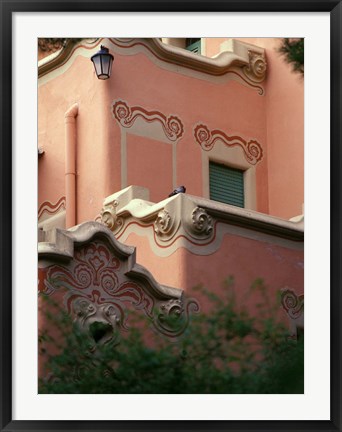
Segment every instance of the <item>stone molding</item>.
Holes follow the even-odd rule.
[[[79,48],[81,48],[89,51],[89,57],[93,54],[94,49],[98,47],[101,43],[111,44],[114,51],[118,48],[122,54],[130,54],[132,50],[142,49],[149,52],[158,60],[160,60],[166,64],[171,64],[213,76],[221,76],[227,74],[233,74],[239,76],[245,83],[258,90],[259,94],[263,94],[264,90],[259,84],[265,80],[267,69],[267,64],[265,56],[265,49],[236,40],[231,40],[227,49],[214,58],[211,58],[195,54],[184,49],[163,43],[159,38],[134,38],[112,38],[104,40],[102,37],[95,42],[88,42],[84,40],[75,45],[69,42],[66,45],[63,49],[45,58],[38,63],[38,77],[40,78],[63,65],[67,63],[73,56]]]
[[[262,82],[266,77],[267,64],[265,56],[265,49],[236,40],[230,45],[230,49],[223,52],[213,58],[202,56],[172,45],[163,43],[159,38],[136,39],[128,38],[118,38],[116,39],[110,39],[113,43],[122,48],[131,48],[137,45],[144,45],[157,56],[162,59],[169,62],[213,75],[222,75],[229,72],[235,67],[241,68],[245,77],[254,82]]]
[[[39,291],[41,295],[51,296],[58,292],[63,293],[63,302],[68,311],[83,330],[89,330],[90,325],[95,321],[105,324],[109,329],[104,336],[103,343],[116,343],[120,332],[127,329],[127,307],[143,312],[150,321],[156,331],[171,338],[179,336],[184,332],[188,324],[190,313],[200,310],[198,304],[194,299],[186,299],[183,290],[161,285],[156,281],[147,269],[137,264],[135,260],[135,248],[123,244],[116,240],[111,231],[102,224],[94,222],[87,222],[68,230],[57,229],[44,233],[45,238],[38,245],[39,275]],[[171,321],[165,318],[173,316],[177,319]]]
[[[224,227],[232,226],[244,229],[245,234],[256,232],[302,244],[304,239],[304,233],[303,226],[295,223],[248,210],[206,199],[185,194],[179,194],[158,203],[148,202],[148,190],[141,187],[131,186],[106,198],[102,210],[102,222],[109,227],[118,239],[125,238],[133,227],[146,230],[146,235],[153,238],[154,243],[161,248],[174,247],[175,242],[179,242],[179,246],[185,247],[196,246],[206,246],[214,241],[219,242],[225,231]],[[207,254],[214,252],[209,248]],[[106,216],[111,212],[111,218]],[[201,254],[206,254],[204,248]]]

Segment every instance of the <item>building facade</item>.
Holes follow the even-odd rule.
[[[227,277],[233,276],[238,297],[242,300],[254,280],[263,279],[272,297],[281,289],[284,315],[294,330],[303,325],[304,263],[304,98],[303,79],[294,73],[277,51],[281,40],[268,38],[254,39],[209,38],[189,40],[161,38],[157,39],[85,39],[73,44],[69,42],[61,49],[45,57],[41,51],[38,69],[38,124],[39,182],[38,201],[40,291],[57,295],[64,282],[62,301],[75,314],[76,297],[95,308],[97,320],[108,304],[115,305],[115,317],[121,322],[125,307],[136,304],[123,288],[129,285],[163,310],[190,313],[188,298],[196,297],[192,289],[199,284],[221,294]],[[111,76],[108,80],[98,80],[90,59],[99,49],[102,44],[114,57]],[[85,291],[78,273],[82,263],[87,282]],[[196,298],[194,309],[207,307],[201,298]],[[185,186],[185,193],[171,194],[179,186]],[[94,259],[105,272],[102,280]]]

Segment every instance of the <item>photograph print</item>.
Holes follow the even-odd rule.
[[[304,394],[304,39],[208,37],[180,38],[100,38],[38,38],[38,223],[38,393],[45,394]]]

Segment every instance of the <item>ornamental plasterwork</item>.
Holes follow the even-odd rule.
[[[243,152],[245,158],[251,165],[255,165],[262,160],[263,156],[263,150],[261,145],[254,139],[247,141],[243,138],[239,136],[229,136],[224,132],[217,129],[213,130],[209,130],[207,126],[203,124],[199,124],[194,127],[193,134],[196,142],[201,146],[203,150],[210,151],[214,146],[217,141],[224,143],[228,147],[232,147],[239,146]]]
[[[153,205],[138,198],[132,198],[128,203],[125,194],[133,187],[129,187],[123,191],[120,197],[120,193],[115,194],[105,201],[101,214],[106,215],[115,208],[115,215],[111,218],[108,217],[110,225],[107,220],[102,221],[110,228],[117,238],[120,238],[130,226],[137,226],[141,228],[152,228],[151,234],[156,244],[163,247],[167,246],[173,243],[178,239],[187,239],[194,244],[200,245],[209,241],[213,237],[214,233],[215,222],[205,209],[198,206],[184,194],[180,194],[177,196],[164,201],[164,205],[157,204]],[[116,221],[121,220],[119,224]]]
[[[123,331],[128,330],[128,309],[140,311],[151,323],[156,331],[171,338],[181,335],[188,325],[190,312],[199,310],[197,302],[191,299],[185,299],[183,290],[167,287],[158,284],[147,270],[135,263],[135,249],[123,245],[117,241],[109,230],[102,225],[94,222],[88,222],[69,230],[57,230],[56,243],[43,242],[38,245],[39,257],[39,289],[40,295],[62,299],[65,308],[82,330],[89,331],[92,324],[96,322],[102,324],[103,331],[97,342],[115,344],[118,340],[119,334]],[[166,318],[172,316],[177,319],[171,321]],[[56,250],[60,250],[60,254],[56,256]]]
[[[275,242],[283,246],[288,241],[292,242],[292,247],[301,249],[303,245],[304,233],[302,225],[272,217],[248,210],[210,200],[181,193],[158,203],[152,203],[149,199],[148,189],[135,186],[130,186],[104,199],[103,213],[108,208],[115,208],[114,224],[111,230],[118,240],[125,242],[131,233],[147,238],[151,248],[157,256],[168,256],[180,247],[186,248],[194,253],[201,255],[211,254],[220,247],[224,235],[237,230],[237,226],[242,228],[240,235],[250,238],[260,237],[260,233],[271,236],[264,241]]]
[[[118,204],[118,202],[114,200],[109,206],[104,207],[101,211],[100,215],[100,219],[101,223],[102,223],[110,229],[113,230],[115,227],[117,221],[116,208]]]
[[[58,213],[66,208],[66,200],[65,196],[62,196],[61,198],[54,203],[52,203],[49,201],[45,201],[39,206],[38,213],[38,220],[43,220],[48,217],[52,216]]]
[[[182,121],[177,116],[173,115],[167,116],[157,110],[149,111],[140,106],[130,106],[125,102],[121,100],[113,101],[112,109],[113,115],[120,125],[126,128],[130,128],[139,117],[149,123],[154,122],[158,122],[162,127],[167,138],[171,141],[176,141],[182,137],[184,133],[184,127]]]
[[[164,43],[157,38],[138,39],[134,38],[111,38],[110,40],[116,48],[120,48],[122,53],[125,51],[143,52],[150,53],[160,60],[164,60],[169,64],[179,65],[187,69],[197,71],[216,76],[235,74],[239,76],[243,81],[258,90],[260,95],[264,93],[263,88],[254,84],[261,83],[266,77],[267,65],[263,48],[259,48],[238,40],[232,39],[229,48],[224,50],[213,58],[197,55],[184,49]]]
[[[123,225],[123,221],[122,217],[118,217],[117,213],[116,212],[116,208],[118,205],[118,201],[114,200],[114,201],[107,205],[103,207],[98,218],[96,220],[104,225],[109,228],[112,232],[116,232],[121,229]]]
[[[290,318],[296,320],[300,318],[304,313],[304,295],[298,295],[292,290],[288,288],[284,288],[281,293],[281,302],[282,306]]]
[[[159,211],[156,219],[154,223],[154,231],[157,235],[161,237],[164,236],[169,236],[172,231],[173,226],[173,222],[170,213],[166,210],[164,209]]]
[[[295,291],[286,287],[281,290],[281,304],[289,319],[290,332],[294,338],[298,337],[298,329],[304,329],[304,295],[297,295]]]
[[[264,55],[254,51],[248,50],[249,61],[248,65],[244,66],[243,70],[246,76],[253,81],[260,82],[264,80],[266,76],[267,64],[266,59]]]
[[[196,207],[192,212],[192,224],[193,230],[196,234],[204,236],[210,236],[213,231],[214,227],[214,225],[212,217],[208,215],[207,211],[205,209],[198,207]]]
[[[236,79],[253,90],[257,90],[261,96],[265,91],[260,84],[266,77],[266,63],[264,49],[233,39],[226,42],[231,42],[229,47],[214,58],[194,54],[184,49],[163,43],[159,38],[114,38],[106,39],[100,38],[95,40],[83,40],[76,44],[67,43],[65,47],[58,52],[40,61],[38,65],[38,75],[41,83],[46,74],[46,80],[52,79],[62,73],[71,66],[78,56],[91,57],[99,48],[100,44],[105,44],[114,53],[131,56],[136,54],[143,53],[159,67],[177,73],[212,81],[217,77],[226,77],[230,79]],[[49,76],[52,71],[55,73]]]

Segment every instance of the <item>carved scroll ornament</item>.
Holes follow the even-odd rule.
[[[209,216],[205,209],[198,207],[196,207],[192,212],[192,229],[197,235],[201,235],[208,236],[213,232],[213,220],[211,216]]]
[[[182,210],[182,214],[177,217],[171,217],[169,211],[165,209],[160,210],[154,223],[154,230],[159,239],[165,241],[170,241],[175,234],[178,228],[184,233],[182,235],[190,240],[196,239],[201,243],[204,239],[208,239],[212,234],[214,230],[214,223],[212,217],[208,215],[205,209],[198,207],[192,209],[186,206]]]
[[[297,319],[302,316],[302,315],[304,311],[304,295],[300,295],[298,296],[293,290],[286,288],[281,293],[281,303],[283,307],[289,316],[289,317],[293,319]]]
[[[243,70],[246,76],[253,81],[257,82],[261,82],[266,78],[267,63],[265,57],[260,53],[249,50],[248,52],[249,60],[249,65],[244,66]]]
[[[255,140],[251,140],[247,142],[246,140],[238,136],[229,136],[222,131],[218,130],[210,130],[207,126],[203,124],[198,124],[194,129],[194,136],[197,143],[201,146],[203,150],[210,151],[213,147],[216,141],[220,141],[229,147],[239,146],[243,151],[245,157],[248,162],[253,165],[257,164],[261,160],[263,156],[263,150],[260,144]]]
[[[59,262],[39,269],[39,288],[40,294],[50,296],[58,292],[62,293],[65,306],[81,329],[88,330],[93,322],[102,323],[106,329],[101,337],[101,342],[116,342],[120,330],[127,330],[127,308],[133,308],[142,311],[157,331],[171,338],[178,336],[184,332],[189,322],[189,312],[198,310],[198,304],[193,300],[184,298],[182,290],[168,288],[167,290],[157,283],[148,271],[135,263],[132,256],[128,261],[129,255],[135,252],[133,248],[131,253],[126,251],[127,247],[117,254],[101,239],[87,242],[76,249],[69,263],[63,264]],[[92,223],[101,231],[102,235],[113,235],[99,224]],[[119,251],[120,244],[113,236],[110,241],[116,243]],[[125,259],[120,253],[129,254]],[[169,316],[177,317],[169,322]],[[81,233],[80,238],[84,239],[85,234]],[[55,255],[55,247],[51,251]]]
[[[184,126],[180,119],[176,116],[172,115],[166,116],[162,113],[158,111],[148,111],[141,107],[137,106],[129,107],[126,102],[119,100],[113,103],[112,111],[115,118],[120,124],[122,126],[129,129],[139,117],[143,118],[147,122],[159,122],[161,125],[167,138],[174,142],[183,136],[184,130]]]
[[[157,218],[154,223],[154,230],[157,235],[161,236],[170,234],[170,233],[172,229],[172,221],[170,213],[166,210],[164,209],[158,212]]]
[[[115,200],[109,204],[105,205],[101,210],[99,218],[99,220],[97,220],[108,228],[114,233],[117,233],[122,228],[124,223],[123,218],[118,216],[116,210],[119,204],[120,203],[116,200]]]

